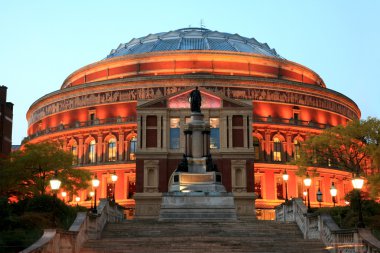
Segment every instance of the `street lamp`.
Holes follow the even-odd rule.
[[[78,207],[78,202],[80,201],[80,197],[78,195],[75,199]]]
[[[57,196],[57,191],[59,190],[61,183],[61,182],[57,177],[57,171],[55,171],[55,173],[54,177],[50,179],[50,185],[51,189],[53,192],[54,197],[56,198]]]
[[[319,206],[321,209],[321,203],[323,200],[323,194],[320,190],[320,188],[318,188],[318,190],[316,194],[317,200],[319,202]]]
[[[115,202],[115,188],[116,182],[118,178],[118,176],[116,174],[115,169],[112,175],[111,174],[111,179],[113,183],[113,197],[112,201]]]
[[[307,191],[305,191],[307,190],[303,191],[303,194],[304,198],[303,198],[305,206],[307,203],[306,204],[307,196]]]
[[[99,186],[100,182],[97,178],[97,177],[96,173],[95,176],[92,180],[92,185],[95,190],[94,199],[94,204],[93,213],[97,213],[97,208],[96,204],[97,196],[97,187]]]
[[[304,180],[304,184],[307,188],[307,197],[308,207],[307,212],[310,212],[311,210],[310,201],[310,197],[309,188],[311,185],[311,179],[308,174],[307,172],[306,174],[306,178]]]
[[[60,187],[61,183],[61,182],[57,177],[57,172],[55,169],[55,172],[54,177],[51,178],[49,184],[50,182],[50,186],[53,193],[53,212],[52,216],[53,220],[53,224],[56,225],[56,222],[55,217],[57,202],[56,204],[57,198],[57,193]]]
[[[289,175],[287,173],[286,168],[282,176],[285,183],[286,198],[285,199],[286,203],[288,200],[288,189],[287,182],[289,178]]]
[[[65,199],[67,195],[67,192],[63,191],[61,194],[61,195],[63,199],[64,204],[65,203]]]
[[[359,212],[358,217],[359,215],[357,227],[360,228],[364,228],[365,226],[363,220],[362,210],[361,203],[361,190],[363,186],[364,182],[364,179],[359,177],[359,173],[357,173],[356,177],[352,179],[352,183],[354,188],[357,192],[358,198],[358,204]]]
[[[334,184],[334,182],[332,182],[332,184],[330,188],[330,193],[332,197],[333,204],[334,208],[336,203],[337,190]]]
[[[89,191],[90,200],[91,198],[90,210],[93,210],[93,198],[95,193],[93,192],[95,191],[91,191],[90,193]]]

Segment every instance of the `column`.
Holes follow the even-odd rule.
[[[161,129],[162,122],[163,118],[162,120],[162,115],[160,114],[158,115],[157,116],[157,148],[161,148],[162,146],[161,139],[162,141],[162,127]]]
[[[82,135],[78,137],[78,164],[83,164],[84,160],[83,154],[84,154],[83,140],[83,136]]]
[[[225,137],[229,135],[227,135],[227,120],[226,116],[221,116],[220,119],[220,136],[221,136]],[[227,139],[225,138],[221,138],[220,148],[221,150],[227,148]]]
[[[244,148],[248,148],[248,143],[247,128],[247,115],[243,115],[243,134],[244,138],[243,139],[244,143],[243,144]]]
[[[103,150],[102,148],[103,144],[102,137],[102,133],[100,132],[98,132],[97,143],[97,162],[101,162],[105,160],[103,156]]]
[[[167,147],[167,134],[168,130],[167,123],[167,117],[165,114],[163,117],[163,134],[162,138],[163,142],[162,146],[164,150],[165,149],[166,151]]]
[[[265,130],[265,138],[264,136],[265,140],[264,139],[265,143],[265,151],[267,159],[267,161],[271,161],[272,157],[271,159],[271,151],[270,134],[270,130],[266,129],[268,130]],[[270,159],[267,158],[270,157]]]
[[[228,147],[226,148],[233,147],[233,140],[232,136],[233,138],[232,134],[233,136],[232,131],[233,133],[232,129],[233,131],[232,122],[232,116],[231,114],[227,123],[228,125],[228,131],[227,129],[228,133],[227,132],[228,136],[228,142],[229,140],[228,144],[230,144],[226,146]]]
[[[117,151],[118,155],[118,161],[122,161],[123,160],[124,150],[124,133],[122,129],[119,130],[118,143],[118,147]]]

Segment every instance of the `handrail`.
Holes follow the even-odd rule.
[[[111,118],[99,119],[84,121],[78,121],[68,124],[59,124],[58,126],[46,128],[46,129],[39,131],[25,138],[24,141],[28,141],[37,137],[47,134],[55,133],[63,131],[86,127],[99,126],[118,123],[136,123],[137,121],[136,116],[130,116],[128,117],[115,117]],[[289,125],[307,127],[315,128],[320,129],[325,129],[331,127],[330,125],[326,124],[319,123],[312,121],[308,121],[298,120],[291,118],[283,118],[277,117],[277,118],[269,116],[268,117],[258,116],[253,116],[253,124],[258,123],[284,124]]]
[[[280,124],[284,124],[298,126],[308,127],[322,129],[326,129],[332,127],[328,124],[325,124],[312,121],[308,121],[300,120],[292,118],[285,118],[275,117],[267,116],[269,117],[259,116],[253,116],[253,123],[261,123]]]
[[[298,226],[303,234],[305,239],[319,239],[326,245],[326,249],[334,253],[342,252],[351,253],[363,252],[380,253],[380,241],[375,238],[368,229],[341,229],[333,220],[329,214],[313,214],[307,213],[307,209],[302,200],[303,199],[294,199],[280,205],[275,208],[276,216],[276,221],[289,222],[295,222]]]

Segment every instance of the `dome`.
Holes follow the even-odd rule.
[[[203,28],[186,28],[173,31],[151,34],[141,38],[133,39],[129,43],[120,44],[118,48],[112,50],[106,58],[111,58],[121,56],[163,51],[192,50],[211,50],[224,51],[239,52],[255,54],[278,58],[282,58],[275,50],[270,48],[266,43],[259,43],[256,39],[243,37],[237,34],[224,33]]]

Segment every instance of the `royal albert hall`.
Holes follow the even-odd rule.
[[[97,191],[97,198],[112,198],[132,212],[136,207],[136,216],[155,217],[158,213],[162,193],[168,191],[169,178],[181,160],[186,148],[184,130],[190,115],[188,95],[197,86],[202,94],[202,112],[210,125],[210,145],[212,157],[222,175],[222,182],[228,191],[242,198],[255,195],[256,201],[249,197],[248,205],[255,205],[258,218],[273,219],[273,208],[284,201],[287,189],[289,198],[304,197],[305,186],[301,177],[296,176],[297,167],[289,163],[299,157],[300,144],[312,134],[317,134],[327,128],[360,118],[360,109],[351,99],[342,94],[327,88],[321,77],[309,68],[283,58],[265,43],[238,35],[199,28],[186,28],[173,31],[151,34],[121,44],[104,59],[80,68],[68,76],[59,90],[49,93],[33,103],[27,113],[29,142],[34,143],[51,140],[60,141],[64,149],[72,152],[75,158],[73,164],[77,168],[89,171],[101,181]],[[333,182],[337,190],[336,204],[344,205],[344,195],[352,189],[350,173],[328,167],[317,167],[318,177],[312,178],[309,194],[312,206],[318,206],[316,194],[319,189],[323,196],[322,206],[334,205],[329,190]],[[80,204],[90,206],[89,189],[78,193]],[[283,178],[285,170],[290,177],[286,183]],[[110,179],[114,172],[118,177],[115,183]],[[66,201],[75,202],[75,196],[66,197]]]

